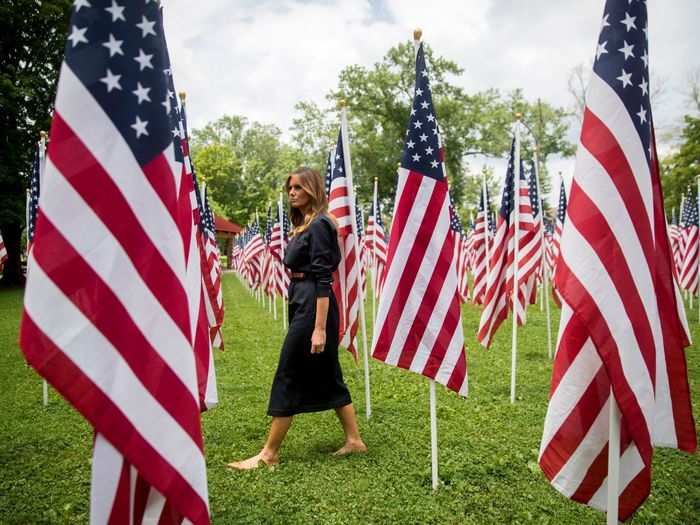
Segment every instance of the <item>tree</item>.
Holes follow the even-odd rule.
[[[300,151],[283,144],[280,139],[281,133],[277,127],[248,121],[244,116],[222,116],[221,118],[192,133],[193,162],[199,176],[207,182],[211,198],[215,203],[215,207],[226,214],[230,219],[244,225],[254,217],[257,210],[260,214],[266,205],[276,201],[284,181],[284,176],[302,163],[303,155]]]
[[[670,210],[674,208],[679,209],[682,197],[690,186],[696,186],[697,179],[700,175],[700,118],[687,115],[684,119],[685,125],[682,131],[682,142],[678,151],[674,154],[664,159],[661,165],[662,182],[666,209]]]
[[[59,67],[62,60],[71,6],[70,0],[5,0],[0,6],[0,157],[0,230],[7,248],[9,256],[0,285],[11,285],[22,284],[24,280],[20,267],[21,236],[25,223],[26,189],[36,142],[39,138],[39,131],[49,129]]]
[[[292,132],[294,140],[300,144],[304,152],[317,159],[323,159],[337,136],[339,120],[333,111],[342,99],[347,102],[354,177],[360,199],[366,202],[371,199],[374,177],[378,177],[380,190],[385,206],[393,202],[396,186],[396,170],[403,148],[403,143],[412,101],[415,71],[413,42],[406,42],[390,49],[381,61],[370,68],[354,65],[347,67],[340,73],[338,87],[326,96],[330,106],[326,112],[309,101],[296,106],[302,115],[293,121]],[[479,194],[471,194],[474,185],[468,182],[466,173],[469,157],[476,155],[502,156],[510,148],[510,133],[515,111],[522,111],[537,129],[544,156],[554,153],[569,155],[573,150],[565,140],[567,111],[541,103],[532,103],[525,100],[519,90],[503,97],[496,89],[469,94],[450,80],[464,72],[455,62],[436,56],[427,45],[425,49],[434,103],[445,147],[447,172],[454,201],[461,210],[464,201],[473,202]]]

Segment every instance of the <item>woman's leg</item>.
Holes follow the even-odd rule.
[[[229,463],[228,466],[239,470],[248,470],[258,468],[260,460],[269,465],[274,465],[278,463],[279,459],[279,449],[291,425],[293,417],[273,417],[272,422],[266,442],[262,450],[257,455],[241,461]]]
[[[352,403],[335,409],[338,418],[342,426],[345,436],[345,444],[338,450],[333,455],[344,455],[356,452],[366,452],[367,448],[360,436],[355,413]]]

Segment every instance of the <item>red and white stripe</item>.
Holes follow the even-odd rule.
[[[192,217],[189,201],[183,202],[178,192],[183,176],[174,158],[172,145],[142,168],[116,128],[68,66],[62,65],[34,246],[30,253],[20,343],[28,361],[66,397],[139,473],[143,480],[161,492],[179,513],[195,523],[208,523],[208,496],[199,412],[200,402],[195,354],[186,251],[191,242]],[[103,502],[113,501],[117,494],[107,492]]]
[[[483,304],[485,295],[488,275],[487,254],[487,244],[489,241],[486,210],[480,210],[477,214],[476,221],[471,236],[471,267],[473,279],[472,300],[474,304]]]
[[[454,262],[454,240],[450,225],[448,186],[446,180],[439,180],[399,167],[398,183],[387,256],[387,275],[377,314],[373,340],[373,357],[388,364],[416,372],[435,380],[463,396],[467,395],[468,383],[457,275]]]
[[[609,393],[612,387],[622,415],[619,500],[620,520],[629,517],[648,496],[651,483],[652,445],[694,450],[696,446],[683,348],[688,344],[683,307],[674,283],[659,174],[655,157],[650,168],[642,143],[617,94],[594,71],[587,93],[584,120],[556,271],[556,285],[562,299],[562,315],[549,404],[540,451],[540,466],[557,490],[575,500],[605,511],[606,495]]]
[[[468,298],[468,285],[469,263],[469,254],[467,246],[468,240],[468,236],[457,232],[453,231],[454,237],[454,251],[453,258],[455,263],[458,281],[458,292],[462,303],[467,302]]]
[[[360,298],[358,286],[358,276],[361,262],[355,248],[356,244],[352,226],[352,222],[355,218],[352,212],[347,177],[333,177],[329,194],[329,213],[335,217],[338,223],[338,239],[341,255],[341,260],[337,270],[334,274],[333,285],[334,294],[338,303],[340,315],[340,344],[346,347],[357,362],[358,357],[357,342],[357,334],[359,326],[359,318]]]
[[[698,270],[699,256],[698,249],[700,240],[698,226],[694,224],[690,224],[682,228],[683,250],[683,254],[681,270],[679,274],[680,278],[680,285],[683,290],[686,290],[693,295],[697,295],[698,291]]]
[[[382,227],[376,223],[375,219],[376,207],[375,212],[368,217],[366,233],[365,239],[366,247],[370,257],[372,272],[372,286],[374,294],[378,298],[381,294],[384,284],[386,276],[387,248],[385,233]]]
[[[1,233],[0,235],[0,273],[1,271],[2,273],[5,262],[8,260],[8,256],[6,248]]]

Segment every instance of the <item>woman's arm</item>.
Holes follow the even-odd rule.
[[[317,297],[316,302],[316,306],[315,327],[311,339],[311,353],[320,353],[324,351],[326,339],[326,323],[329,306],[329,297]]]

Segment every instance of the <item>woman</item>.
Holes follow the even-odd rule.
[[[341,258],[338,244],[335,219],[327,212],[328,205],[322,178],[317,171],[303,167],[291,173],[285,184],[291,209],[290,216],[294,230],[285,254],[284,263],[291,271],[291,283],[289,289],[289,329],[282,348],[279,362],[272,386],[268,410],[272,423],[265,445],[259,453],[250,458],[228,464],[232,469],[245,470],[257,468],[261,462],[269,466],[277,464],[279,460],[279,449],[295,414],[335,409],[345,434],[345,443],[334,455],[344,455],[367,450],[359,434],[354,410],[349,392],[344,382],[338,358],[338,342],[339,316],[337,303],[331,288],[332,273],[337,267]]]

